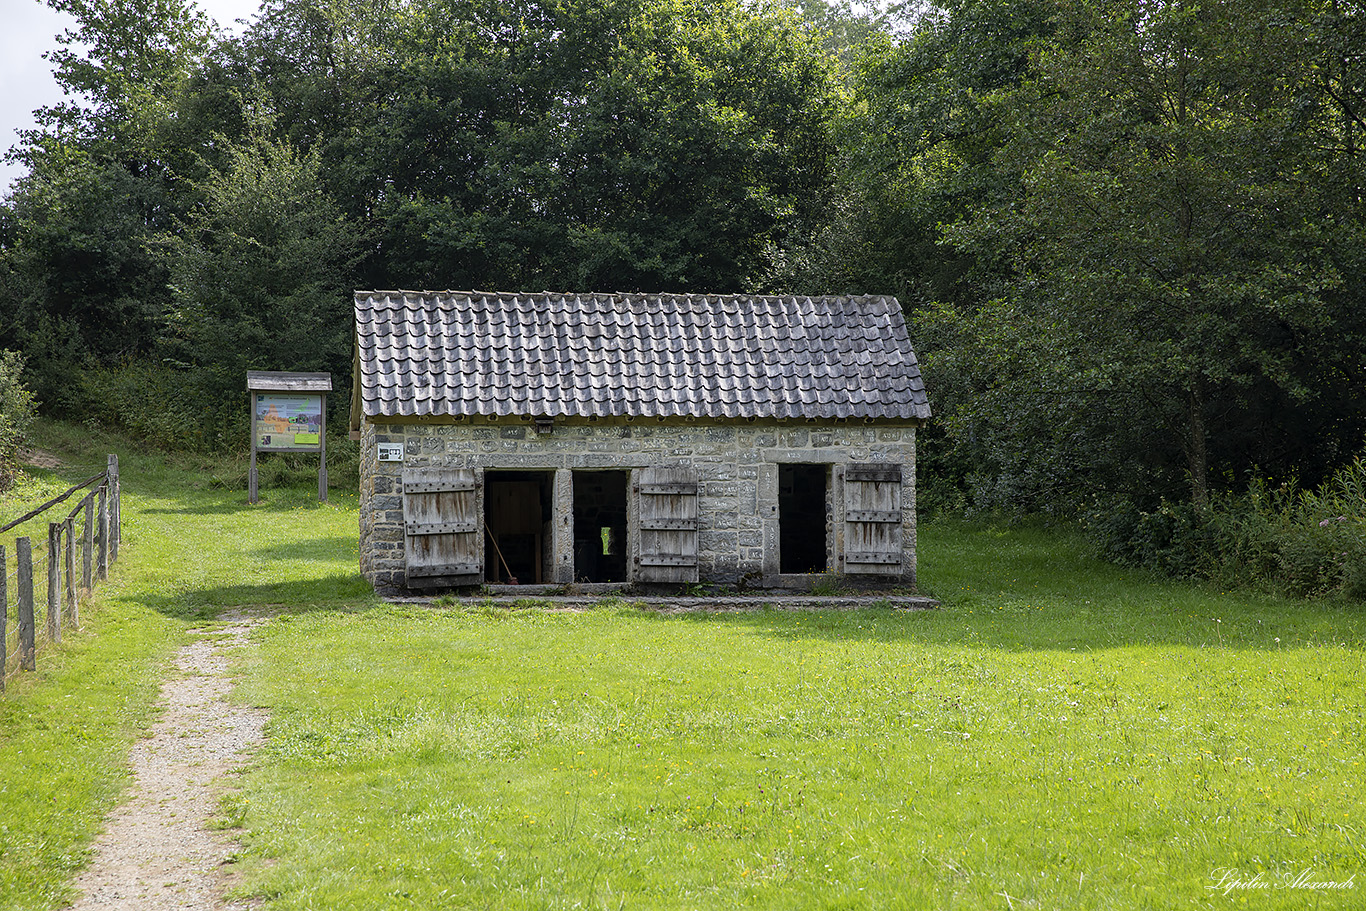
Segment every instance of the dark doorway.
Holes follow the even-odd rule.
[[[577,582],[626,582],[627,561],[626,550],[628,473],[624,471],[576,471],[572,473],[573,485],[574,575]]]
[[[827,567],[827,483],[828,467],[824,465],[782,464],[779,470],[780,573],[823,573]]]
[[[552,515],[553,472],[486,471],[485,475],[486,579],[491,582],[517,584],[539,584],[547,577],[546,566],[549,555],[550,522]]]

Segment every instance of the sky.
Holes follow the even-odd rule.
[[[34,127],[33,110],[62,100],[64,94],[52,77],[51,64],[42,57],[44,53],[57,47],[56,37],[75,22],[69,15],[55,12],[41,0],[0,0],[0,150],[8,150],[18,142],[18,130]],[[252,17],[259,10],[260,0],[197,0],[196,5],[226,30],[237,32],[241,27],[235,21]],[[25,171],[21,166],[0,160],[0,197],[7,193],[11,183]]]

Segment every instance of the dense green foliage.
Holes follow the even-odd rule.
[[[1230,586],[1266,586],[1297,597],[1341,595],[1358,600],[1366,599],[1366,460],[1359,458],[1314,490],[1301,489],[1294,478],[1275,486],[1258,475],[1244,492],[1218,494],[1211,510],[1202,513],[1186,503],[1164,503],[1150,512],[1132,507],[1089,517],[1109,557],[1121,563],[1161,568],[1170,575],[1211,579]]]
[[[1364,168],[1358,119],[1366,76],[1361,57],[1343,53],[1366,28],[1361,11],[1347,4],[1148,3],[954,0],[923,21],[911,40],[866,58],[851,119],[845,195],[871,217],[842,228],[831,247],[844,271],[824,270],[837,284],[901,287],[906,304],[918,311],[935,403],[952,439],[948,463],[981,507],[1078,511],[1114,501],[1152,507],[1163,497],[1207,505],[1210,484],[1226,475],[1245,483],[1255,465],[1280,475],[1296,470],[1316,481],[1357,452],[1366,433],[1362,364],[1366,362],[1366,308],[1361,306]]]
[[[7,490],[13,482],[18,471],[18,451],[35,413],[36,404],[32,394],[21,382],[24,363],[23,358],[15,352],[0,350],[0,492]]]
[[[830,182],[837,80],[819,36],[786,7],[718,0],[572,0],[549,4],[516,0],[381,0],[365,4],[272,0],[245,35],[215,38],[186,1],[158,0],[134,26],[128,16],[143,4],[60,0],[81,24],[56,60],[58,77],[77,101],[43,113],[44,126],[13,153],[31,166],[3,207],[0,340],[31,354],[40,396],[55,411],[137,420],[110,412],[108,390],[143,384],[151,400],[166,397],[164,428],[140,428],[155,437],[221,445],[243,369],[328,369],[342,377],[350,368],[350,289],[357,287],[738,291],[759,286],[779,271],[791,238],[811,234]],[[194,440],[184,435],[181,412],[200,416]]]
[[[183,0],[51,0],[80,23],[53,63],[74,101],[42,112],[42,127],[11,152],[31,167],[0,208],[0,344],[25,353],[30,384],[47,410],[129,428],[164,445],[219,447],[241,440],[238,391],[245,368],[350,370],[348,289],[362,287],[897,293],[907,308],[938,421],[920,436],[927,506],[1118,517],[1187,508],[1202,528],[1260,476],[1299,477],[1312,489],[1362,453],[1366,422],[1366,7],[1341,0],[1185,3],[1178,0],[942,0],[863,15],[847,3],[746,0],[271,0],[242,36],[222,38]],[[1123,551],[1126,522],[1115,519],[1105,546]]]
[[[910,38],[864,57],[847,123],[840,195],[853,215],[831,226],[811,255],[812,277],[837,288],[898,289],[914,319],[942,432],[928,434],[923,460],[932,502],[1093,517],[1104,548],[1132,556],[1143,549],[1127,516],[1180,514],[1201,533],[1183,536],[1183,547],[1209,542],[1192,560],[1210,572],[1225,558],[1210,523],[1237,524],[1239,492],[1262,473],[1320,483],[1359,452],[1366,437],[1366,263],[1361,254],[1366,215],[1361,110],[1366,109],[1366,65],[1351,51],[1366,34],[1366,11],[1354,4],[1303,2],[1287,4],[948,0],[920,22]]]

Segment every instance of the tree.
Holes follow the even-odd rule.
[[[133,175],[123,163],[76,148],[54,146],[35,163],[35,170],[21,179],[7,210],[8,227],[4,253],[10,268],[26,277],[26,296],[12,300],[13,324],[8,327],[28,349],[28,336],[50,323],[64,324],[79,342],[79,349],[96,362],[109,364],[147,351],[154,341],[164,296],[164,275],[145,247],[149,235],[174,209],[163,180]]]
[[[41,151],[51,139],[117,155],[136,150],[155,153],[158,133],[167,113],[173,109],[184,83],[213,38],[211,23],[189,0],[45,0],[51,8],[72,15],[78,24],[61,35],[60,47],[46,56],[54,63],[54,78],[72,100],[37,111],[40,129],[26,136],[27,149],[19,152],[21,160]]]
[[[349,293],[352,270],[359,257],[363,236],[321,190],[319,153],[300,153],[287,141],[266,138],[263,124],[245,142],[226,145],[226,162],[196,186],[202,196],[177,228],[159,238],[174,297],[167,318],[172,335],[162,353],[191,372],[185,381],[197,389],[203,403],[220,404],[239,388],[248,369],[347,372],[350,365],[351,319]]]
[[[375,226],[378,243],[362,271],[374,285],[734,290],[759,284],[774,270],[777,254],[815,216],[828,181],[835,78],[816,37],[787,9],[722,0],[421,0],[343,7],[306,0],[280,0],[241,41],[227,74],[265,73],[279,130],[300,148],[321,151],[327,190],[356,219]]]
[[[1016,269],[1011,316],[1049,340],[1053,359],[1087,394],[1084,400],[1162,430],[1183,456],[1192,500],[1199,510],[1208,505],[1211,437],[1220,432],[1221,412],[1257,383],[1270,383],[1295,401],[1311,397],[1291,368],[1298,345],[1328,323],[1324,295],[1341,284],[1316,216],[1315,155],[1308,132],[1299,126],[1303,93],[1313,63],[1300,44],[1287,52],[1278,20],[1285,10],[1248,10],[1245,4],[1122,3],[1068,4],[1057,17],[1063,37],[1039,53],[1036,77],[1007,101],[1012,130],[1000,155],[1024,174],[1024,204],[1013,211],[984,211],[958,225],[951,236],[964,248],[1008,243]]]
[[[44,352],[36,376],[55,376],[50,357],[89,372],[95,397],[112,400],[179,363],[206,381],[173,384],[178,391],[234,388],[243,365],[303,366],[305,346],[342,373],[349,362],[348,290],[354,286],[742,290],[766,287],[783,268],[787,251],[822,218],[832,173],[830,126],[840,90],[834,66],[813,29],[775,0],[272,0],[243,36],[224,38],[185,0],[50,0],[78,20],[52,61],[72,100],[42,112],[42,124],[16,152],[32,169],[0,213],[0,290],[16,319],[0,318],[0,341]],[[288,340],[295,326],[325,327]],[[65,336],[79,341],[76,352],[54,343]]]
[[[1331,469],[1310,449],[1349,454],[1366,430],[1360,406],[1344,406],[1342,366],[1361,362],[1359,281],[1360,187],[1360,165],[1341,147],[1356,126],[1339,102],[1356,76],[1338,65],[1349,24],[1321,1],[1272,6],[1112,0],[991,4],[954,0],[923,21],[911,41],[870,58],[862,70],[855,123],[868,138],[852,143],[854,216],[896,238],[909,253],[900,258],[870,230],[845,234],[856,254],[835,259],[899,281],[925,332],[927,381],[954,439],[953,467],[973,481],[986,504],[1076,511],[1097,496],[1140,502],[1181,496],[1204,508],[1214,476],[1244,477],[1256,465],[1284,471],[1301,464]],[[868,281],[846,266],[845,282]]]
[[[164,271],[147,249],[148,239],[168,226],[177,214],[176,165],[182,160],[178,144],[165,133],[188,76],[211,39],[209,22],[186,0],[49,0],[53,8],[74,15],[77,25],[62,36],[60,48],[50,54],[56,78],[69,100],[36,112],[40,128],[26,132],[8,157],[28,164],[29,173],[18,181],[5,202],[0,256],[10,280],[0,284],[0,307],[9,317],[0,321],[0,344],[18,346],[29,354],[29,369],[46,407],[57,410],[72,406],[73,374],[88,366],[108,367],[148,353],[155,342],[162,310],[167,300]]]
[[[594,28],[580,28],[569,52],[577,70],[549,115],[558,154],[547,163],[555,177],[547,212],[566,227],[568,260],[580,264],[568,277],[578,286],[642,290],[695,289],[737,291],[762,287],[779,267],[780,252],[814,222],[832,177],[829,123],[834,113],[833,72],[814,35],[786,9],[711,0],[674,0],[625,6],[613,29],[619,39],[604,46]]]
[[[947,0],[921,8],[905,36],[887,35],[870,41],[856,59],[850,96],[838,122],[838,181],[829,209],[833,216],[795,256],[789,284],[810,291],[896,294],[906,308],[935,405],[936,421],[922,430],[918,440],[928,502],[985,484],[1000,485],[999,455],[1018,465],[1017,453],[1001,453],[986,428],[996,426],[983,407],[984,365],[965,355],[974,338],[958,315],[973,315],[982,303],[1000,295],[1013,273],[1008,257],[984,249],[960,249],[946,241],[943,229],[971,212],[1008,206],[1022,195],[1020,175],[998,159],[997,152],[1008,138],[997,100],[1029,78],[1031,49],[1053,31],[1050,0]]]
[[[0,493],[12,486],[18,471],[18,449],[24,441],[27,429],[34,415],[35,401],[33,395],[20,383],[25,360],[17,353],[0,349]]]
[[[994,156],[1007,139],[995,98],[1012,90],[1028,75],[1030,49],[1051,31],[1049,0],[949,0],[921,12],[905,41],[886,35],[872,37],[855,61],[852,95],[838,124],[840,147],[836,216],[806,254],[811,262],[797,281],[834,291],[894,292],[913,313],[940,300],[967,306],[1004,271],[999,258],[960,251],[943,242],[941,227],[978,208],[1005,204],[1020,195],[1019,176],[1001,167]]]

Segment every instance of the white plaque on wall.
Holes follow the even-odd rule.
[[[404,443],[378,443],[378,461],[383,462],[400,462],[404,461]]]

